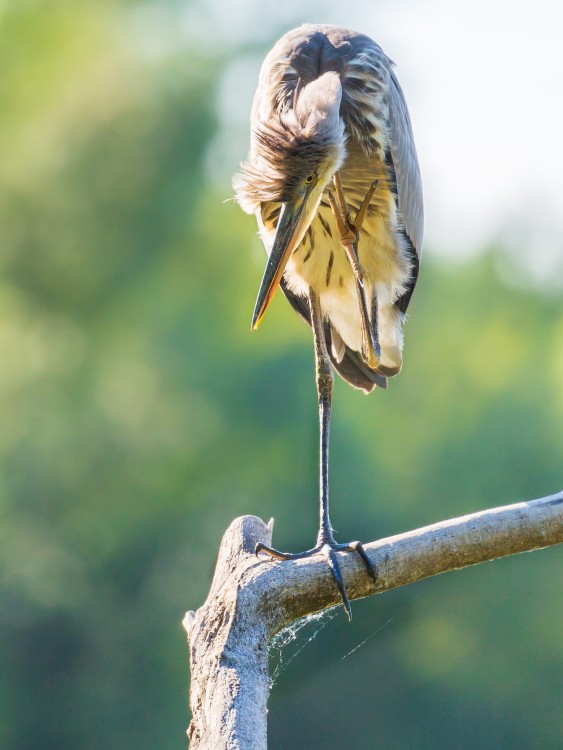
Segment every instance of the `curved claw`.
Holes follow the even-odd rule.
[[[347,594],[340,567],[335,550],[327,544],[325,544],[320,551],[327,560],[333,576],[339,590],[342,600],[343,606],[348,616],[350,622],[352,618],[351,606]]]
[[[350,543],[344,547],[345,550],[357,552],[361,558],[366,568],[368,573],[375,583],[377,579],[377,569],[375,565],[368,556],[361,542],[356,541]]]

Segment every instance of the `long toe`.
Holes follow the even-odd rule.
[[[367,554],[364,547],[361,542],[357,541],[347,544],[349,545],[344,545],[344,550],[357,552],[366,567],[368,573],[374,582],[377,580],[377,569],[375,565],[371,560]]]
[[[320,549],[316,548],[299,553],[290,553],[277,550],[261,543],[257,543],[254,552],[257,557],[262,552],[275,559],[282,560],[294,560],[303,559],[319,553]]]
[[[291,558],[291,554],[282,552],[261,543],[257,543],[254,552],[257,557],[261,551],[272,557],[281,560],[286,560]]]
[[[325,544],[320,551],[326,559],[328,563],[335,581],[339,590],[344,608],[350,621],[352,618],[351,606],[347,594],[340,566],[336,552],[332,546]]]

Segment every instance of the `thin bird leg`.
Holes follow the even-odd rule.
[[[317,546],[321,547],[326,544],[333,545],[335,542],[329,516],[329,479],[328,475],[329,459],[329,436],[332,395],[334,378],[330,359],[327,348],[321,311],[319,301],[314,291],[310,287],[309,294],[311,321],[314,339],[317,393],[318,398],[320,433],[320,523]]]
[[[254,552],[265,552],[275,559],[290,560],[301,559],[317,554],[323,555],[327,561],[342,599],[343,605],[350,620],[352,616],[350,605],[336,551],[350,551],[357,552],[374,583],[377,576],[376,568],[367,555],[361,543],[356,541],[341,545],[335,541],[329,515],[329,478],[328,474],[330,418],[333,384],[333,373],[327,348],[322,314],[318,298],[311,288],[309,294],[311,321],[314,336],[316,377],[319,411],[320,435],[320,525],[316,545],[313,549],[300,553],[284,553],[259,543]]]
[[[347,544],[336,544],[334,537],[329,515],[329,438],[332,395],[334,378],[326,342],[322,312],[318,298],[311,287],[309,293],[311,320],[314,338],[316,377],[319,411],[320,437],[320,524],[317,542],[317,547],[327,560],[340,593],[345,610],[351,620],[351,610],[336,551],[354,551],[359,554],[374,582],[377,574],[374,566],[369,559],[361,543],[357,541]]]
[[[362,359],[373,369],[378,367],[380,356],[380,350],[377,332],[374,335],[374,324],[370,320],[364,282],[364,273],[358,258],[357,249],[359,234],[362,225],[370,202],[377,185],[378,180],[371,185],[359,209],[355,222],[351,220],[338,171],[333,178],[336,194],[336,199],[329,190],[328,196],[339,234],[340,240],[348,256],[354,275],[359,304],[362,330]]]
[[[372,292],[372,313],[371,317],[372,325],[371,332],[372,330],[372,337],[376,354],[380,359],[381,353],[379,335],[379,324],[378,301],[378,294],[375,285]]]
[[[381,357],[381,353],[379,335],[378,312],[378,304],[377,291],[374,285],[372,293],[372,312],[371,319],[370,338],[378,363]],[[354,226],[357,233],[359,239],[359,233],[365,219],[370,202],[379,183],[377,178],[371,185],[362,202],[359,209],[354,222]]]

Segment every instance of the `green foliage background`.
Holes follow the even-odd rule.
[[[249,332],[250,313],[264,262],[252,221],[226,200],[231,191],[227,178],[214,176],[213,162],[221,137],[216,91],[225,68],[243,49],[234,44],[210,45],[181,3],[4,1],[0,10],[0,230],[0,746],[5,750],[171,749],[185,746],[188,679],[187,652],[180,623],[185,609],[197,607],[207,594],[220,535],[234,516],[246,512],[276,518],[276,545],[300,550],[315,538],[317,431],[310,333],[279,297],[257,335]],[[408,323],[405,370],[388,391],[367,398],[339,382],[336,386],[332,451],[333,521],[342,538],[377,538],[463,513],[557,491],[561,483],[561,424],[563,417],[563,315],[559,297],[533,288],[499,247],[462,266],[439,263],[428,252]],[[478,567],[355,604],[352,627],[339,612],[281,674],[272,693],[269,721],[271,748],[413,748],[561,748],[561,555],[553,549]],[[281,655],[287,664],[312,631]],[[255,49],[259,59],[279,29]],[[243,158],[247,136],[235,146]]]

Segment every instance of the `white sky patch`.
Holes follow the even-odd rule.
[[[305,21],[320,20],[356,28],[374,38],[395,62],[411,113],[424,185],[426,213],[425,247],[439,255],[461,257],[478,252],[500,239],[506,247],[513,243],[530,275],[562,285],[563,229],[563,93],[563,4],[558,0],[537,0],[533,3],[503,0],[477,0],[454,4],[445,0],[382,0],[363,4],[309,3],[306,15],[293,0],[282,5],[272,5],[264,16],[264,4],[248,0],[241,3],[236,30],[230,25],[229,41],[251,46],[274,42],[263,30],[276,28],[278,34]],[[222,164],[234,167],[245,156],[248,142],[248,117],[262,52],[253,52],[227,70],[219,101],[223,121],[231,132],[218,143]],[[256,24],[260,15],[265,22]]]

